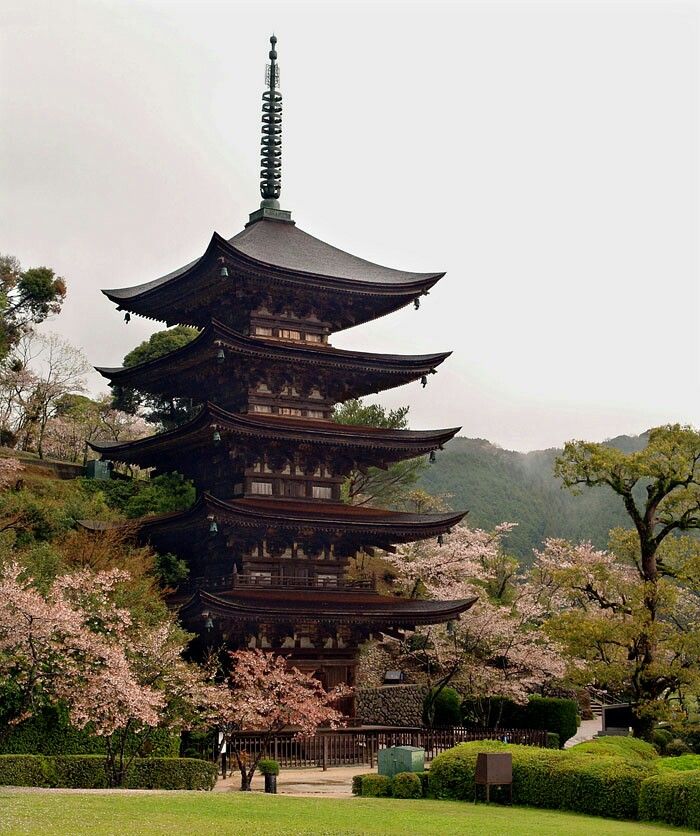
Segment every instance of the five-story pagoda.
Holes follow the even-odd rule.
[[[430,431],[387,430],[332,422],[334,404],[420,379],[424,384],[448,353],[408,356],[337,350],[330,345],[331,334],[418,302],[443,275],[410,273],[379,266],[334,248],[300,230],[278,203],[281,181],[281,100],[274,35],[263,100],[261,202],[243,231],[228,240],[215,233],[200,259],[155,281],[125,289],[102,291],[124,311],[173,324],[195,325],[201,333],[187,345],[157,359],[127,368],[98,368],[113,386],[130,387],[159,396],[191,398],[202,406],[193,419],[175,429],[132,442],[92,444],[103,458],[164,472],[178,471],[196,484],[199,498],[190,510],[141,519],[139,532],[160,551],[177,553],[190,565],[189,581],[172,598],[186,627],[202,635],[240,647],[261,647],[285,653],[299,668],[314,672],[329,687],[341,682],[353,684],[356,648],[371,635],[455,619],[472,601],[421,601],[379,595],[370,587],[345,580],[346,565],[356,553],[441,535],[461,520],[463,514],[410,514],[342,503],[340,485],[353,468],[386,467],[394,462],[430,453],[454,436],[458,428]]]

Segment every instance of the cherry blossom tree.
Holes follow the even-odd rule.
[[[541,630],[542,608],[525,577],[517,574],[517,563],[506,555],[502,539],[514,526],[505,522],[491,532],[459,526],[439,544],[423,542],[400,548],[395,555],[386,557],[399,574],[405,592],[412,597],[424,596],[446,600],[477,598],[476,602],[458,621],[421,628],[401,643],[400,653],[403,663],[411,666],[430,688],[426,709],[427,720],[432,723],[432,708],[439,693],[449,684],[457,685],[463,693],[483,698],[502,697],[521,703],[547,683],[563,676],[565,667],[559,646]]]
[[[138,622],[129,611],[117,604],[119,585],[129,579],[126,573],[114,569],[98,572],[82,569],[59,576],[46,593],[39,592],[17,564],[10,565],[0,576],[0,690],[2,710],[0,736],[8,734],[12,726],[32,716],[40,707],[49,704],[65,703],[71,723],[81,729],[89,725],[91,731],[105,739],[107,772],[113,785],[121,785],[132,760],[141,750],[155,728],[182,729],[197,722],[204,709],[217,701],[218,690],[209,683],[206,671],[185,662],[181,655],[185,636],[171,619],[155,624]]]
[[[294,729],[298,736],[313,735],[321,725],[335,728],[344,725],[344,717],[335,706],[338,700],[348,695],[350,691],[346,686],[339,686],[328,693],[317,679],[290,666],[282,656],[255,649],[239,651],[229,654],[233,665],[228,686],[219,691],[217,704],[213,708],[212,717],[231,743],[234,731],[256,731],[262,736],[263,744],[257,754],[249,759],[241,747],[235,745],[235,737],[231,750],[241,774],[241,790],[250,790],[251,781],[259,761],[263,756],[273,735],[287,729]]]

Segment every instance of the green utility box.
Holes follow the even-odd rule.
[[[88,478],[99,480],[109,480],[111,477],[109,462],[100,460],[91,460],[86,463],[85,473]]]
[[[378,750],[377,756],[378,766],[378,774],[391,777],[402,772],[423,772],[425,767],[425,749],[411,746],[396,746]]]

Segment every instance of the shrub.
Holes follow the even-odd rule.
[[[658,728],[653,731],[651,735],[651,742],[660,754],[665,754],[666,747],[674,738],[671,732],[664,728]]]
[[[652,744],[637,738],[626,736],[610,736],[598,737],[571,747],[569,751],[573,754],[579,754],[590,753],[600,755],[613,755],[637,761],[657,760],[658,756],[656,749]]]
[[[700,756],[692,753],[678,756],[660,758],[658,762],[658,766],[661,770],[668,771],[691,771],[700,769]]]
[[[682,739],[676,738],[668,743],[665,748],[665,755],[668,757],[674,757],[686,754],[691,753],[692,749]]]
[[[547,735],[546,747],[550,749],[560,749],[560,739],[558,733],[548,732]]]
[[[29,755],[0,755],[0,785],[13,786],[29,786],[46,787],[51,785],[47,771],[46,758]]]
[[[105,765],[105,757],[101,755],[85,755],[81,756],[69,755],[46,757],[51,779],[51,785],[55,787],[76,788],[88,789],[109,787],[109,782]]]
[[[392,780],[391,787],[391,793],[393,797],[402,799],[419,798],[423,798],[422,784],[421,779],[417,773],[409,772],[403,772],[395,775]]]
[[[362,796],[362,788],[363,780],[366,776],[366,774],[361,774],[353,776],[352,781],[352,794],[358,796]],[[375,774],[373,773],[367,773],[370,774]]]
[[[421,781],[422,797],[428,797],[429,787],[429,773],[430,772],[426,771],[416,773]]]
[[[492,727],[497,721],[500,728],[519,728],[540,729],[558,734],[560,739],[560,747],[576,734],[577,728],[578,705],[575,700],[562,698],[531,696],[526,705],[519,705],[509,700],[495,699],[488,701],[489,708],[487,718],[483,717],[483,702],[475,699],[465,699],[462,704],[462,710],[466,722],[478,722],[485,720],[486,727]]]
[[[669,824],[700,829],[700,770],[686,772],[678,772],[668,771],[646,779],[641,785],[639,801],[639,817],[643,819],[664,821]]]
[[[257,768],[262,775],[278,775],[280,771],[280,765],[275,759],[261,759],[258,763]]]
[[[439,727],[448,727],[458,725],[462,723],[461,697],[453,688],[445,687],[432,699],[432,707],[431,702],[432,693],[426,700],[424,706],[424,722],[429,723],[428,711],[431,706],[433,712],[432,725]]]
[[[700,753],[700,723],[692,723],[684,722],[669,727],[668,731],[672,735],[672,739],[682,739],[695,753]]]
[[[69,724],[66,710],[61,707],[46,707],[34,717],[16,726],[0,745],[0,754],[32,754],[61,755],[106,754],[104,738],[91,734],[89,726],[82,730]],[[148,756],[177,757],[179,753],[179,736],[162,729],[155,729],[150,732],[148,742]],[[134,735],[128,735],[125,750],[128,755],[134,754],[141,741]]]
[[[460,745],[439,755],[433,760],[430,771],[429,790],[430,797],[458,800],[474,800],[476,759],[479,752],[510,752],[513,757],[513,799],[515,803],[551,809],[566,809],[589,814],[623,818],[636,818],[639,789],[643,780],[653,774],[655,767],[653,763],[639,759],[635,761],[605,754],[604,749],[576,754],[574,749],[565,752],[524,746],[508,746],[495,741],[480,741]]]
[[[84,788],[106,787],[108,783],[104,757],[97,755],[76,755],[54,756],[30,755],[0,755],[0,785]],[[216,780],[217,765],[201,760],[178,758],[135,758],[132,763],[124,783],[125,787],[141,789],[212,789]]]
[[[210,790],[215,786],[218,769],[216,764],[199,759],[179,758],[137,758],[133,762],[127,774],[124,786],[129,788],[146,789],[169,789]]]
[[[391,777],[370,773],[357,777],[361,777],[361,795],[365,797],[389,797],[391,794]]]

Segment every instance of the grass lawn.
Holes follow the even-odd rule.
[[[151,794],[113,794],[50,792],[24,793],[0,789],[0,834],[50,834],[54,836],[81,836],[91,834],[129,836],[141,834],[251,834],[285,834],[420,834],[432,836],[452,834],[479,834],[483,836],[618,836],[643,836],[686,831],[673,828],[636,822],[621,822],[552,811],[542,811],[529,808],[474,805],[470,803],[381,799],[326,799],[267,796],[262,794],[175,792]]]

